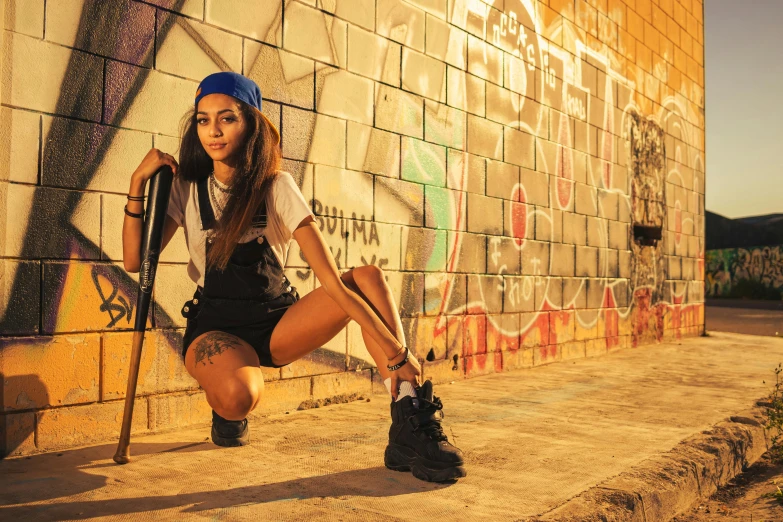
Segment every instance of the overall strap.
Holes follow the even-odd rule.
[[[208,230],[213,228],[215,224],[215,215],[209,198],[208,187],[208,177],[205,177],[197,181],[197,189],[200,215],[202,226],[202,230]]]

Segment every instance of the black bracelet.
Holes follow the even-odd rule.
[[[143,195],[139,196],[135,196],[127,195],[127,199],[130,201],[144,201],[146,198],[147,197]]]
[[[395,371],[403,366],[408,360],[409,353],[408,350],[407,345],[405,348],[405,356],[403,360],[396,364],[392,366],[387,365],[387,369],[390,371]]]
[[[124,208],[124,211],[126,215],[131,217],[141,219],[143,216],[143,210],[142,213],[136,213],[130,212],[127,208],[127,204]]]

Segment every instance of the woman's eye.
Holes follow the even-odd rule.
[[[199,118],[198,120],[197,118],[197,123],[201,125],[202,124],[206,123],[207,120],[204,118]]]
[[[237,120],[233,117],[227,117],[223,119],[227,122],[233,122]]]

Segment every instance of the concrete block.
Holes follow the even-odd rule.
[[[371,380],[372,374],[369,370],[361,370],[363,371],[346,372],[331,374],[318,375],[312,377],[312,397],[314,400],[330,398],[340,395],[356,393],[369,396],[372,392],[372,384]]]
[[[472,115],[468,115],[467,120],[467,152],[502,161],[503,155],[503,126],[485,119]]]
[[[109,61],[106,66],[106,90],[103,108],[103,123],[172,136],[179,136],[179,123],[182,116],[193,107],[194,94],[198,84],[194,81],[183,79],[155,71],[149,71],[124,63]],[[139,90],[135,83],[141,74],[146,76],[143,89]]]
[[[245,40],[243,69],[246,76],[256,82],[261,90],[265,106],[268,100],[274,100],[289,105],[293,105],[306,109],[313,109],[315,96],[314,85],[315,63],[312,59],[303,57],[284,50],[255,42],[250,40]],[[319,112],[324,112],[319,107]]]
[[[307,157],[307,162],[337,167],[344,167],[346,160],[346,120],[335,118],[321,114],[317,114],[313,130],[312,140],[309,145],[309,151]]]
[[[313,138],[317,114],[310,111],[302,110],[287,106],[283,106],[282,117],[282,121],[283,125],[282,130],[281,142],[283,157],[289,159],[304,161],[308,161],[310,144],[313,142]]]
[[[375,181],[375,220],[380,222],[395,223],[414,226],[424,226],[424,186],[419,184],[396,179],[377,177]]]
[[[445,230],[438,230],[426,228],[418,228],[402,227],[401,243],[405,246],[402,264],[402,270],[435,272],[446,270],[446,242],[447,238]]]
[[[553,243],[551,246],[551,255],[552,263],[551,274],[556,276],[573,277],[575,274],[575,247],[572,245]]]
[[[587,309],[599,309],[604,307],[606,291],[608,283],[607,279],[598,279],[592,278],[587,280]]]
[[[136,393],[137,397],[156,394],[198,389],[198,384],[187,372],[181,355],[182,345],[182,334],[169,330],[148,331],[145,336],[139,371],[139,378]],[[101,401],[125,398],[128,379],[133,333],[129,332],[103,334],[101,374],[102,378]],[[207,360],[202,364],[208,364]]]
[[[453,149],[464,150],[466,141],[466,113],[443,104],[430,100],[425,100],[424,123],[424,136],[426,141],[449,147]]]
[[[486,113],[486,84],[485,80],[456,68],[447,65],[447,105],[475,115],[483,117]]]
[[[502,235],[503,231],[503,200],[479,195],[480,194],[467,193],[467,230],[470,232],[497,235]]]
[[[402,53],[402,88],[421,96],[442,103],[446,103],[446,63],[403,46]]]
[[[64,134],[68,136],[67,141],[45,140],[41,162],[41,174],[42,184],[70,188],[119,193],[126,193],[133,170],[141,161],[153,145],[151,134],[120,129],[63,118],[53,118],[44,114],[42,131],[44,136],[60,136]],[[95,156],[95,143],[106,140],[111,143],[98,162]],[[124,202],[116,209],[121,215]]]
[[[520,249],[517,241],[513,238],[493,236],[488,238],[488,273],[508,275],[516,275],[520,274],[521,268],[521,262]]]
[[[568,213],[573,213],[575,208],[575,182],[568,178],[558,175],[552,175],[550,184],[552,207]],[[563,152],[567,154],[567,150],[563,149]]]
[[[549,314],[545,312],[520,313],[520,347],[523,348],[545,346],[549,344]]]
[[[467,68],[467,33],[460,29],[448,24],[443,20],[429,14],[426,18],[426,32],[425,51],[427,55],[452,66],[464,70]]]
[[[171,395],[153,396],[148,399],[149,430],[161,430],[211,422],[211,413],[212,409],[207,402],[204,392],[195,393],[180,393]]]
[[[404,180],[441,187],[446,187],[446,148],[439,145],[403,136],[401,140],[401,176]]]
[[[378,35],[349,24],[348,29],[348,60],[347,69],[352,72],[396,87],[400,87],[401,75],[401,46]]]
[[[376,87],[375,120],[375,126],[381,129],[404,135],[423,139],[423,99],[417,96],[398,89],[379,84]]]
[[[400,178],[400,139],[399,135],[349,121],[347,125],[347,167],[352,170],[358,170],[389,177]]]
[[[425,52],[425,12],[401,0],[378,0],[376,7],[376,33],[384,37],[421,52]]]
[[[595,187],[581,183],[575,183],[575,213],[582,214],[589,216],[597,216],[598,212],[597,194],[597,190]]]
[[[374,87],[372,81],[343,70],[330,69],[331,74],[320,74],[316,76],[316,82],[318,97],[317,109],[319,113],[325,114],[346,120],[354,121],[368,125],[372,125],[373,117],[373,107]],[[346,92],[352,93],[350,97],[345,96]]]
[[[619,251],[611,249],[602,248],[598,250],[598,272],[599,277],[605,277],[616,278],[620,277],[619,262]]]
[[[520,171],[520,183],[522,188],[519,199],[523,202],[538,206],[545,207],[549,207],[549,192],[550,176],[544,173],[522,168]]]
[[[424,304],[424,273],[398,272],[386,271],[387,282],[398,305],[401,317],[413,317],[423,314]]]
[[[550,312],[550,345],[566,343],[575,340],[576,315],[574,310],[562,310]]]
[[[541,309],[552,310],[550,309],[558,310],[563,307],[563,278],[553,277],[537,278],[535,290],[536,292],[535,300],[537,304],[540,303]]]
[[[163,11],[157,11],[156,29],[158,46],[155,58],[155,68],[161,71],[188,78],[199,82],[208,75],[224,70],[228,70],[241,73],[243,69],[243,43],[240,37],[195,21]]]
[[[38,184],[38,167],[41,143],[41,116],[31,112],[2,107],[0,111],[0,115],[5,123],[0,133],[1,144],[0,149],[0,180],[31,184]]]
[[[593,247],[581,246],[576,246],[576,258],[575,275],[578,277],[595,277],[599,276],[598,258],[599,249]]]
[[[536,307],[535,280],[534,276],[504,276],[504,292],[503,313],[530,312],[534,311]]]
[[[515,128],[519,126],[520,95],[512,91],[489,82],[486,85],[486,118],[498,123]]]
[[[518,247],[523,245],[527,238],[533,239],[535,235],[535,214],[533,206],[513,201],[504,200],[503,203],[504,210],[503,211],[504,220],[503,227],[503,235],[514,238],[514,242]]]
[[[0,372],[3,376],[3,385],[4,389],[2,411],[6,412],[85,403],[99,401],[99,382],[100,340],[98,335],[83,334],[74,336],[3,338],[0,342],[3,356],[0,360]]]
[[[119,433],[123,417],[124,401],[108,402],[46,410],[37,412],[37,451],[50,451],[101,442],[105,442],[108,434]],[[140,434],[148,431],[148,405],[146,399],[135,402],[134,413],[131,428],[131,434]]]
[[[425,197],[424,226],[430,228],[460,230],[466,230],[467,203],[467,195],[463,192],[457,191],[430,186],[425,186]]]
[[[437,324],[440,319],[437,317],[418,316],[413,318],[409,318],[402,320],[404,331],[404,338],[410,351],[420,363],[427,360],[441,360],[445,359],[447,348],[446,330],[437,328]],[[434,333],[439,330],[439,334]]]
[[[486,273],[486,264],[487,239],[485,235],[461,232],[447,231],[448,248],[447,249],[447,264],[454,272],[471,273]]]
[[[598,200],[598,215],[607,219],[617,221],[619,218],[619,197],[618,193],[600,189],[597,190]]]
[[[362,332],[362,328],[354,321],[350,321],[345,329],[347,336],[347,353],[346,362],[348,371],[354,371],[376,367],[376,364],[367,348]]]
[[[158,265],[157,273],[160,277],[156,279],[153,296],[154,306],[149,313],[154,316],[155,326],[159,328],[186,327],[186,319],[182,316],[181,311],[184,302],[191,299],[196,289],[195,283],[190,278],[184,265],[171,265],[162,263]]]
[[[618,251],[619,259],[619,278],[630,278],[631,274],[631,255],[632,255],[630,251]]]
[[[497,48],[483,40],[472,35],[468,35],[468,55],[467,68],[468,72],[493,83],[497,85],[503,85],[503,53]]]
[[[535,140],[532,134],[506,127],[503,128],[504,146],[503,157],[506,162],[511,163],[530,169],[535,168]]]
[[[357,266],[372,265],[378,266],[384,269],[400,270],[401,244],[400,240],[401,234],[401,227],[397,225],[391,225],[360,220],[351,220],[349,230],[347,258],[347,267],[352,268]],[[444,233],[443,242],[445,249],[445,235]],[[443,256],[445,264],[445,251]]]
[[[372,0],[344,0],[335,4],[323,4],[322,8],[341,18],[365,28],[369,30],[374,30],[375,26],[375,2]]]
[[[556,169],[558,158],[558,144],[538,138],[536,141],[536,171],[543,172],[549,174],[557,174]]]
[[[487,161],[485,158],[457,150],[449,149],[447,153],[447,188],[479,194],[485,194]]]
[[[487,160],[487,178],[486,195],[509,200],[518,200],[516,188],[520,181],[519,174],[519,168],[515,165],[492,160]]]
[[[523,96],[534,99],[535,95],[534,71],[531,71],[526,63],[520,58],[508,53],[503,53],[504,63],[504,79],[503,83],[504,87]],[[523,98],[522,103],[526,102]]]
[[[520,129],[533,135],[542,138],[548,137],[548,125],[549,111],[543,109],[539,103],[530,97],[521,97],[520,124]]]
[[[587,298],[586,288],[587,280],[578,278],[563,278],[563,308],[580,310],[586,308]]]
[[[309,376],[327,374],[333,374],[346,371],[347,365],[347,332],[344,327],[338,334],[327,342],[321,347],[301,358],[281,368],[280,371],[281,378],[285,380]]]
[[[521,253],[521,273],[525,275],[545,276],[549,275],[550,263],[550,242],[526,240]]]
[[[587,244],[587,220],[585,216],[568,212],[563,212],[563,242],[568,244],[579,245],[583,246]]]
[[[206,0],[205,21],[210,24],[253,39],[280,46],[282,42],[281,28],[282,0]],[[293,19],[299,19],[293,29],[287,29],[299,35],[301,25],[313,24],[308,29],[320,36],[319,29],[326,33],[326,28],[322,29],[313,21],[313,15],[306,11],[306,6],[293,2],[287,6],[287,20]],[[305,39],[309,42],[316,37],[311,36]],[[292,38],[286,37],[286,43],[290,42]]]
[[[373,212],[373,177],[365,173],[335,168],[323,165],[316,165],[314,177],[315,191],[315,198],[327,205],[335,206],[346,214],[347,218],[349,214],[355,219],[372,220]]]
[[[467,295],[466,276],[461,274],[447,273],[424,273],[425,289],[424,314],[441,316],[445,313],[456,312],[461,313],[465,310]]]
[[[5,0],[4,15],[4,27],[6,30],[24,34],[39,39],[43,38],[44,32],[44,0]]]
[[[290,378],[276,381],[265,384],[263,395],[256,408],[251,415],[251,419],[273,414],[296,410],[299,405],[304,401],[311,398],[312,381],[310,377],[302,377],[300,378]]]
[[[176,3],[172,5],[171,0],[146,0],[146,3],[150,4],[185,15],[186,16],[200,20],[203,20],[204,16],[204,4],[203,0],[185,0],[177,5]]]
[[[153,62],[153,46],[155,38],[155,8],[146,4],[129,0],[119,0],[115,2],[99,2],[92,0],[82,0],[67,2],[50,2],[46,4],[45,29],[46,40],[71,48],[76,48],[94,54],[150,68]]]
[[[606,248],[609,244],[608,231],[608,222],[604,219],[596,217],[587,217],[587,246],[600,247]]]
[[[35,418],[36,414],[32,412],[0,415],[0,446],[0,456],[17,456],[34,453],[36,449],[35,442]]]
[[[498,275],[478,275],[470,274],[467,279],[467,289],[468,313],[484,314],[487,313],[501,313],[503,309],[503,277]]]
[[[74,117],[85,120],[100,121],[103,87],[103,60],[95,56],[16,33],[8,32],[5,36],[3,43],[2,94],[2,102],[6,105],[48,113]],[[78,81],[80,88],[76,91],[72,85]]]
[[[554,242],[561,242],[563,229],[562,220],[563,212],[559,210],[541,208],[536,206],[535,227],[535,239],[538,240]]]
[[[0,262],[0,317],[2,317],[2,330],[4,335],[25,335],[38,334],[41,311],[40,303],[41,287],[41,273],[40,262],[34,261],[21,261],[5,259]]]
[[[501,357],[502,368],[505,368],[505,355],[519,351],[519,313],[513,313],[509,314],[505,313],[497,315],[488,315],[488,321],[487,342],[489,352],[495,352],[495,360],[496,364],[498,352],[502,352]],[[501,371],[496,366],[495,371]]]
[[[629,246],[629,224],[616,221],[609,221],[609,225],[608,244],[610,248],[621,250],[628,250]]]
[[[585,121],[575,120],[574,125],[574,149],[581,152],[589,154],[595,154],[597,150],[594,143],[590,141],[590,136],[588,131],[589,126]]]

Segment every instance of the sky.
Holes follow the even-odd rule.
[[[783,212],[783,29],[783,0],[705,0],[705,90],[706,118],[706,209],[731,218]]]

